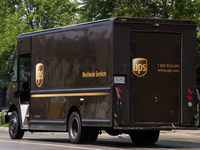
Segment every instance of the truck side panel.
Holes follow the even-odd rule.
[[[112,110],[112,104],[110,94],[110,87],[112,80],[112,68],[111,63],[112,59],[112,28],[109,23],[105,24],[102,23],[97,25],[81,27],[74,29],[56,33],[33,36],[32,39],[32,49],[31,53],[32,57],[31,63],[32,67],[31,74],[31,100],[30,109],[31,113],[30,118],[30,129],[39,130],[55,130],[54,126],[58,126],[57,130],[66,130],[67,118],[68,113],[72,107],[75,107],[81,114],[83,125],[96,126],[111,126]]]

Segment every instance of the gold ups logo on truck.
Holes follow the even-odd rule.
[[[35,77],[36,85],[39,87],[41,87],[43,83],[43,77],[44,69],[44,65],[42,63],[38,63],[36,66],[36,73]]]
[[[136,76],[140,77],[144,76],[147,72],[147,59],[141,58],[136,58],[132,60],[132,70],[133,72]]]

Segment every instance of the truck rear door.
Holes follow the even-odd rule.
[[[132,61],[131,90],[131,122],[135,124],[155,123],[159,123],[166,124],[172,123],[177,124],[180,120],[180,76],[179,72],[180,72],[179,66],[181,57],[180,56],[181,42],[180,44],[181,33],[157,32],[149,32],[131,31],[131,55]]]

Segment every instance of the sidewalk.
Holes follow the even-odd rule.
[[[0,132],[8,132],[8,127],[0,127]]]

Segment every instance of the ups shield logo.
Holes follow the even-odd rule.
[[[38,63],[36,66],[36,74],[35,78],[36,84],[38,87],[41,87],[43,83],[44,69],[44,65],[42,63]]]
[[[136,58],[132,60],[132,70],[133,72],[136,76],[140,77],[144,76],[147,72],[147,59],[141,58]]]

